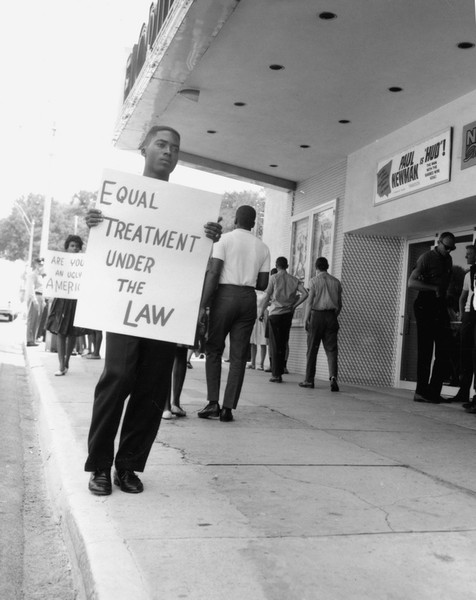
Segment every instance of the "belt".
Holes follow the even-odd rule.
[[[41,292],[36,291],[35,294],[41,296],[44,294]]]
[[[310,309],[314,312],[334,312],[337,310],[335,309]]]
[[[255,288],[252,286],[241,285],[229,284],[219,284],[219,287],[222,288],[231,288],[246,289],[253,290],[254,292]]]

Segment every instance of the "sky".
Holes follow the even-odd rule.
[[[83,190],[92,191],[97,190],[103,168],[112,168],[135,173],[142,172],[143,161],[139,154],[114,149],[111,142],[113,129],[121,107],[126,60],[133,45],[137,40],[142,23],[147,21],[151,0],[22,0],[9,3],[0,24],[0,62],[3,79],[0,119],[2,136],[2,195],[0,199],[0,219],[8,215],[15,199],[30,193],[49,195],[60,201],[68,202],[74,193]],[[178,166],[171,177],[171,182],[218,192],[260,188],[249,184]]]

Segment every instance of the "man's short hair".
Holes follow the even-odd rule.
[[[476,252],[476,246],[474,244],[470,244],[465,247],[466,250],[470,250]]]
[[[445,231],[439,236],[439,240],[437,241],[441,242],[445,238],[451,238],[453,241],[453,249],[455,249],[455,239],[456,239],[454,234],[450,232]]]
[[[273,275],[277,273],[277,269],[276,268],[272,268],[270,271],[270,275]]]
[[[155,125],[150,128],[145,136],[138,149],[141,151],[143,151],[153,137],[160,131],[167,131],[171,132],[176,135],[180,144],[180,135],[177,130],[169,126]]]
[[[277,268],[286,269],[288,268],[288,262],[286,257],[285,257],[282,256],[277,258],[275,263]]]
[[[329,263],[325,257],[318,257],[315,264],[316,269],[317,269],[321,271],[327,271],[329,267]]]
[[[42,264],[40,265],[44,264],[44,258],[37,257],[39,258],[35,258],[34,263],[37,264]]]
[[[255,209],[251,206],[247,205],[242,205],[237,209],[235,218],[235,222],[239,225],[245,228],[250,230],[254,227],[256,218],[256,213]]]

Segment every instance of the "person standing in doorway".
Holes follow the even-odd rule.
[[[224,234],[219,242],[213,246],[213,251],[205,279],[200,312],[201,319],[209,308],[209,320],[208,337],[206,345],[206,371],[208,404],[197,413],[200,418],[218,418],[223,422],[233,421],[232,409],[236,409],[240,395],[245,373],[251,333],[257,316],[257,305],[255,289],[262,290],[266,289],[268,283],[270,263],[270,255],[268,247],[251,232],[255,224],[256,212],[252,206],[243,205],[237,208],[234,231]],[[230,362],[228,378],[221,411],[219,405],[222,359],[226,337],[230,335]]]
[[[109,495],[112,491],[110,468],[115,465],[114,482],[123,492],[135,494],[143,491],[143,483],[134,471],[144,471],[146,462],[159,428],[164,407],[169,392],[176,345],[173,343],[107,332],[105,362],[104,369],[96,386],[88,442],[88,455],[84,470],[91,473],[88,488],[94,495]],[[145,160],[143,175],[164,181],[168,180],[178,161],[180,141],[180,134],[168,126],[155,126],[150,129],[140,147],[141,153]],[[221,236],[221,224],[208,222],[204,227],[206,236],[216,242]],[[103,220],[102,213],[94,209],[87,212],[86,220],[88,227],[95,226]],[[114,454],[114,442],[122,419],[122,423],[117,451]],[[128,396],[129,400],[124,413],[124,405]]]
[[[464,277],[463,286],[459,299],[459,317],[461,321],[460,336],[460,353],[459,357],[460,377],[460,387],[457,394],[451,399],[455,402],[469,402],[469,398],[471,386],[473,379],[473,366],[475,350],[474,338],[475,316],[473,305],[474,281],[476,269],[475,265],[476,261],[476,249],[474,245],[467,245],[465,257],[469,268]]]
[[[436,247],[426,252],[419,257],[415,268],[410,275],[407,286],[419,292],[414,304],[414,310],[417,326],[417,382],[413,401],[437,404],[441,402],[451,402],[451,400],[442,398],[441,393],[443,382],[449,371],[450,359],[449,353],[451,342],[450,322],[446,297],[448,288],[452,275],[452,260],[450,254],[455,248],[455,236],[450,232],[443,232],[439,237]],[[435,358],[432,366],[433,351]]]
[[[286,258],[281,256],[276,259],[276,265],[277,273],[271,277],[264,298],[259,318],[263,321],[266,309],[270,305],[268,318],[269,328],[270,355],[274,358],[271,363],[272,375],[269,382],[281,383],[286,365],[286,356],[290,330],[295,309],[308,298],[308,293],[301,281],[287,272],[288,262]]]
[[[308,336],[308,343],[306,373],[305,380],[299,383],[300,388],[314,388],[314,382],[317,356],[321,341],[322,341],[327,358],[329,372],[330,388],[332,392],[339,392],[337,380],[338,372],[338,332],[339,328],[338,317],[342,308],[342,287],[340,281],[328,273],[329,263],[325,257],[319,257],[316,261],[315,266],[317,273],[310,281],[309,296],[305,312],[305,326]]]

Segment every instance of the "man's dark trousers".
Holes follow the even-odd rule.
[[[306,376],[305,380],[308,382],[314,382],[317,356],[321,341],[322,341],[328,362],[329,376],[337,378],[338,372],[338,351],[337,338],[339,327],[337,316],[335,310],[311,310],[310,326],[308,333],[308,348],[307,353]]]
[[[273,378],[283,375],[286,364],[286,352],[293,315],[292,311],[284,314],[271,315],[268,317],[269,327],[269,338],[270,354],[273,358],[271,365]]]
[[[206,344],[206,373],[208,402],[219,402],[222,359],[226,337],[230,336],[229,372],[223,400],[223,407],[235,409],[239,399],[244,378],[251,334],[257,317],[257,306],[255,289],[250,286],[219,285],[214,297],[210,310],[208,337]]]
[[[415,392],[426,397],[439,398],[444,380],[448,377],[450,366],[450,356],[451,334],[449,317],[445,299],[439,298],[432,292],[419,292],[414,304],[414,310],[417,326],[418,353],[417,362],[417,383]],[[435,356],[433,367],[431,365],[434,350]]]
[[[112,333],[106,333],[105,367],[96,387],[88,444],[89,455],[85,465],[85,471],[109,470],[114,462],[118,470],[143,471],[151,448],[158,431],[166,399],[169,392],[176,345],[166,342]],[[114,461],[114,441],[119,427],[125,401],[130,394],[129,401],[124,415],[118,450]]]

